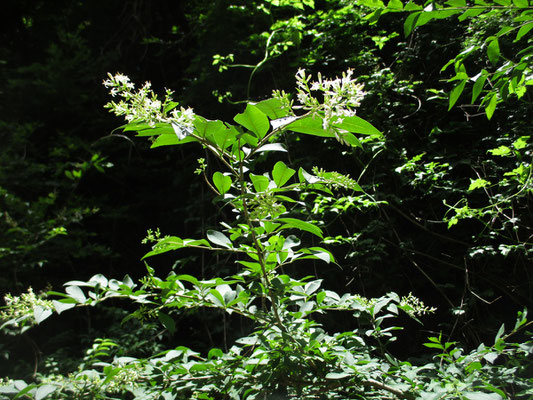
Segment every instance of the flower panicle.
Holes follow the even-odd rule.
[[[123,74],[119,73],[113,75],[108,72],[108,79],[103,81],[104,87],[108,88],[112,97],[118,97],[119,101],[110,101],[104,107],[110,109],[115,115],[124,117],[128,123],[135,122],[139,122],[146,123],[152,127],[159,123],[169,123],[183,131],[193,126],[195,115],[192,108],[176,107],[180,104],[175,102],[172,97],[174,92],[166,88],[164,100],[160,100],[157,95],[153,92],[150,82],[146,82],[139,89],[135,90],[135,84],[131,82],[130,78]]]

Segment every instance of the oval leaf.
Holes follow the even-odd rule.
[[[264,137],[268,131],[270,126],[269,121],[267,117],[258,107],[248,103],[244,112],[244,113],[239,114],[234,117],[234,121],[245,127],[245,128],[254,133],[260,138]]]
[[[160,322],[169,332],[172,336],[176,331],[176,326],[175,322],[173,318],[167,314],[160,312],[158,314],[158,319]]]
[[[383,135],[380,131],[367,121],[357,116],[343,117],[341,123],[335,123],[334,126],[343,129],[352,133],[355,133],[367,135],[374,137],[380,137]]]
[[[212,230],[208,230],[207,232],[207,236],[208,240],[217,245],[227,248],[232,248],[232,243],[229,238],[222,233],[218,231]]]
[[[291,228],[295,228],[301,230],[306,231],[322,238],[323,236],[321,229],[317,226],[308,222],[293,218],[280,218],[277,220],[286,224],[281,227],[281,229]]]
[[[40,400],[45,398],[50,394],[57,390],[57,386],[47,384],[44,385],[39,387],[36,392],[35,395],[35,400]]]
[[[448,111],[452,108],[455,103],[456,103],[464,89],[467,80],[463,80],[451,90],[449,98],[449,104]]]
[[[335,137],[334,133],[323,129],[322,123],[322,119],[317,116],[312,117],[302,118],[287,125],[286,129],[296,132],[301,133],[317,136],[324,137]]]
[[[257,175],[250,173],[250,178],[257,193],[258,192],[263,192],[267,190],[270,182],[269,178],[263,175]]]
[[[495,36],[489,43],[487,47],[487,55],[490,61],[493,65],[496,65],[499,59],[500,55],[500,49],[498,40]]]
[[[220,194],[225,194],[231,187],[232,181],[231,177],[223,174],[217,171],[213,175],[213,182],[215,186],[218,190]]]
[[[278,187],[282,187],[295,173],[295,169],[289,168],[284,162],[280,161],[275,164],[273,169],[272,174],[274,181]]]

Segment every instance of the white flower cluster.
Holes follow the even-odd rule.
[[[426,314],[430,314],[434,313],[437,309],[433,307],[429,307],[424,304],[423,301],[414,296],[411,292],[406,296],[402,297],[399,305],[404,307],[404,311],[411,316],[421,316]]]
[[[118,373],[114,375],[112,380],[108,384],[106,390],[111,393],[119,393],[127,389],[133,389],[139,387],[139,381],[143,380],[141,365],[132,364],[127,366],[122,367]]]
[[[341,123],[343,117],[355,116],[355,110],[360,104],[366,93],[363,90],[364,85],[360,83],[356,83],[352,78],[353,70],[349,69],[343,73],[341,78],[337,78],[332,80],[324,79],[319,72],[317,81],[311,81],[311,76],[306,74],[303,69],[299,69],[296,74],[297,92],[297,99],[303,109],[316,113],[320,111],[324,112],[323,123],[323,129],[328,130],[332,123]],[[313,96],[312,92],[317,92],[321,93],[322,101]]]
[[[18,327],[20,322],[30,319],[34,325],[33,315],[35,307],[39,306],[45,309],[53,309],[53,303],[50,301],[37,296],[31,287],[29,287],[26,293],[24,293],[19,296],[14,296],[8,293],[3,297],[6,305],[0,313],[0,321],[5,322],[9,321],[11,326]]]
[[[104,106],[110,109],[116,116],[124,116],[127,122],[139,122],[146,123],[153,127],[158,123],[169,123],[176,127],[181,131],[186,131],[193,126],[194,116],[194,111],[190,108],[179,107],[180,109],[175,108],[178,104],[172,100],[172,90],[166,90],[164,101],[159,100],[156,94],[152,91],[150,82],[146,82],[141,88],[135,91],[135,86],[126,75],[118,73],[114,75],[108,73],[109,79],[104,80],[103,85],[110,89],[110,94],[114,97],[120,97],[119,102],[111,101]]]

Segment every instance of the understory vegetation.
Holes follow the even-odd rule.
[[[527,312],[533,308],[533,171],[532,167],[533,5],[529,0],[466,1],[338,0],[248,0],[57,2],[9,0],[0,45],[0,136],[0,290],[4,301],[0,308],[0,399],[208,399],[459,399],[472,400],[533,399],[533,328]]]

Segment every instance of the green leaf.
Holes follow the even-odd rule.
[[[232,242],[231,241],[227,236],[222,233],[218,231],[212,230],[208,230],[206,235],[208,239],[208,240],[217,245],[227,248],[232,248],[233,246]]]
[[[272,119],[277,119],[285,117],[289,114],[289,110],[282,108],[282,103],[277,99],[272,98],[270,99],[264,100],[255,104],[255,106],[269,118]]]
[[[163,134],[158,137],[153,143],[151,147],[152,148],[157,148],[157,147],[173,145],[183,144],[196,141],[196,139],[190,136],[186,136],[186,137],[180,140],[176,134],[172,133],[173,134]]]
[[[276,220],[283,223],[286,225],[282,225],[280,229],[295,228],[301,230],[306,231],[322,238],[323,238],[322,230],[315,225],[308,222],[293,218],[279,218]]]
[[[253,273],[260,273],[261,271],[261,266],[259,263],[246,261],[236,261],[240,264],[241,264],[251,271]]]
[[[403,10],[403,4],[401,0],[390,0],[387,6],[387,9],[393,10],[397,10],[399,11]]]
[[[404,33],[407,38],[416,26],[416,23],[422,12],[420,10],[419,12],[415,12],[410,14],[406,19],[404,22]]]
[[[449,97],[449,101],[448,112],[452,108],[455,103],[456,103],[464,89],[467,80],[463,80],[451,90]]]
[[[517,150],[523,149],[523,148],[527,147],[530,136],[522,136],[517,139],[517,140],[513,142],[513,147]]]
[[[495,337],[494,344],[498,344],[497,343],[500,339],[504,333],[505,331],[505,324],[502,324],[499,329]]]
[[[209,243],[204,239],[194,240],[196,239],[182,239],[175,236],[170,236],[172,237],[167,237],[161,240],[154,246],[153,250],[149,252],[141,258],[144,259],[156,255],[190,246],[202,246],[211,247]]]
[[[352,133],[348,132],[340,131],[342,132],[338,132],[339,137],[341,140],[341,142],[348,144],[353,147],[358,147],[363,148],[363,147],[361,143]]]
[[[176,325],[174,319],[170,316],[160,311],[158,313],[158,319],[161,323],[169,332],[172,336],[176,331]]]
[[[472,97],[471,101],[473,104],[481,92],[483,88],[488,76],[488,73],[484,68],[479,74],[472,78],[475,82],[473,86]]]
[[[209,294],[208,298],[211,298],[213,304],[223,307],[225,307],[225,302],[223,297],[219,291],[215,289],[211,289],[209,292]]]
[[[468,8],[463,14],[458,17],[459,22],[460,21],[463,21],[469,18],[472,18],[477,16],[485,12],[487,10],[484,8]]]
[[[492,95],[489,100],[488,105],[485,106],[485,112],[488,120],[489,118],[489,121],[492,117],[496,108],[497,102],[497,95],[494,93],[492,93]],[[486,100],[485,98],[484,101]]]
[[[267,190],[269,186],[270,182],[270,180],[267,176],[261,175],[257,175],[250,173],[250,178],[253,184],[254,188],[256,192],[263,192]]]
[[[527,8],[529,7],[528,0],[512,0],[513,3],[516,7],[521,8]]]
[[[224,354],[222,350],[218,348],[213,348],[209,350],[207,359],[217,358],[219,358],[223,357]]]
[[[414,11],[423,10],[423,8],[422,6],[415,3],[412,1],[408,1],[404,6],[404,11]]]
[[[27,393],[31,391],[37,387],[38,386],[34,384],[30,384],[21,389],[16,395],[13,399],[18,399],[16,398],[24,397],[26,394]],[[31,400],[31,397],[27,396],[25,397],[29,397]],[[24,381],[19,381],[22,382]]]
[[[442,345],[438,343],[423,343],[423,346],[430,348],[434,348],[443,350],[444,349]]]
[[[495,156],[507,156],[511,154],[511,150],[509,147],[502,145],[497,148],[491,149],[487,151],[489,153]]]
[[[213,175],[213,182],[215,186],[221,194],[225,194],[231,187],[232,181],[231,177],[223,174],[222,173],[217,171]]]
[[[202,126],[202,130],[198,132],[199,135],[205,138],[210,142],[214,143],[221,149],[225,149],[235,143],[238,133],[238,131],[233,127],[228,129],[222,121],[218,120],[213,121],[208,121]]]
[[[475,180],[471,179],[471,182],[469,186],[468,191],[472,191],[476,189],[485,187],[491,184],[490,183],[490,182],[484,179],[479,178]]]
[[[335,134],[333,132],[323,129],[322,122],[322,118],[315,116],[310,116],[305,118],[299,119],[287,125],[286,129],[296,132],[301,133],[317,136],[324,137],[335,137]]]
[[[352,116],[348,117],[344,117],[341,123],[334,123],[333,125],[338,128],[343,129],[352,133],[368,135],[372,137],[382,137],[382,133],[369,122],[357,116]]]
[[[245,128],[254,133],[260,138],[264,137],[268,131],[270,126],[269,121],[266,115],[256,106],[248,103],[244,112],[244,113],[239,114],[234,117],[234,121],[245,127]]]
[[[274,166],[272,173],[273,178],[275,183],[276,183],[277,187],[281,187],[294,175],[296,171],[294,169],[290,168],[282,161],[278,161]]]
[[[318,259],[323,261],[329,264],[330,262],[334,261],[334,258],[332,254],[328,251],[322,248],[318,247],[310,247],[312,248],[305,249],[305,248],[300,250],[299,252],[306,255],[298,258],[301,259]]]
[[[123,132],[133,131],[137,132],[137,137],[145,137],[156,136],[164,134],[175,134],[173,127],[168,123],[158,123],[154,126],[144,123],[137,123],[133,122],[128,124],[124,127]]]
[[[518,30],[515,40],[515,42],[518,41],[527,34],[528,34],[531,29],[533,29],[533,21],[531,21],[524,25]]]
[[[35,400],[40,400],[45,398],[50,394],[56,391],[58,388],[57,386],[49,384],[46,384],[39,387],[38,388],[35,394]]]
[[[466,0],[449,0],[444,3],[450,6],[453,7],[461,8],[466,7]]]
[[[489,40],[487,48],[487,55],[490,61],[493,65],[496,65],[500,57],[500,51],[499,42],[497,37],[493,37],[488,39]]]

